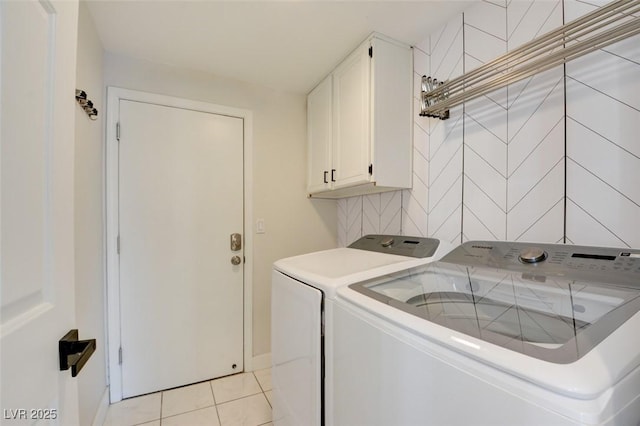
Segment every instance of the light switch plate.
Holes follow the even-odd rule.
[[[256,224],[256,233],[259,234],[263,234],[266,232],[265,229],[265,223],[264,219],[257,219]]]

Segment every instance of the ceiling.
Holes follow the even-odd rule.
[[[307,0],[287,1],[237,1],[131,0],[125,1],[103,0],[88,0],[87,3],[105,50],[110,52],[193,70],[205,71],[219,76],[258,84],[283,91],[306,94],[343,58],[372,32],[376,31],[414,46],[425,40],[431,33],[474,1],[311,1]]]

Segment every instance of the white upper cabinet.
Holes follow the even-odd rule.
[[[308,192],[313,193],[331,189],[330,176],[331,152],[332,144],[332,77],[330,74],[307,96],[307,127],[308,149]]]
[[[370,70],[369,43],[361,46],[336,68],[333,74],[333,140],[332,171],[334,175],[333,185],[335,189],[369,182],[368,168],[370,160]]]
[[[308,191],[310,196],[320,198],[337,198],[388,191],[411,187],[412,173],[412,52],[410,47],[377,34],[373,34],[353,52],[323,81],[308,95],[308,152],[309,158]]]

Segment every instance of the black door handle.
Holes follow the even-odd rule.
[[[325,184],[328,183],[327,179],[328,171],[324,171],[324,175],[323,180]]]
[[[59,340],[59,353],[60,371],[71,369],[72,371],[72,377],[76,377],[80,371],[94,352],[96,348],[96,339],[82,340],[78,339],[78,329],[72,329],[64,337]]]
[[[335,177],[334,175],[336,171],[336,169],[332,169],[331,172],[331,181],[334,182],[335,182]]]

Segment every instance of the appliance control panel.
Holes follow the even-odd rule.
[[[636,249],[566,245],[558,244],[530,243],[495,241],[469,241],[459,246],[441,259],[441,261],[469,266],[479,266],[504,269],[512,271],[519,271],[528,276],[541,280],[546,276],[562,277],[566,279],[582,279],[614,284],[630,285],[636,288],[640,287],[640,250]]]
[[[434,255],[439,245],[439,240],[431,238],[402,236],[394,235],[366,235],[348,246],[350,248],[411,257],[420,258],[430,257]]]

